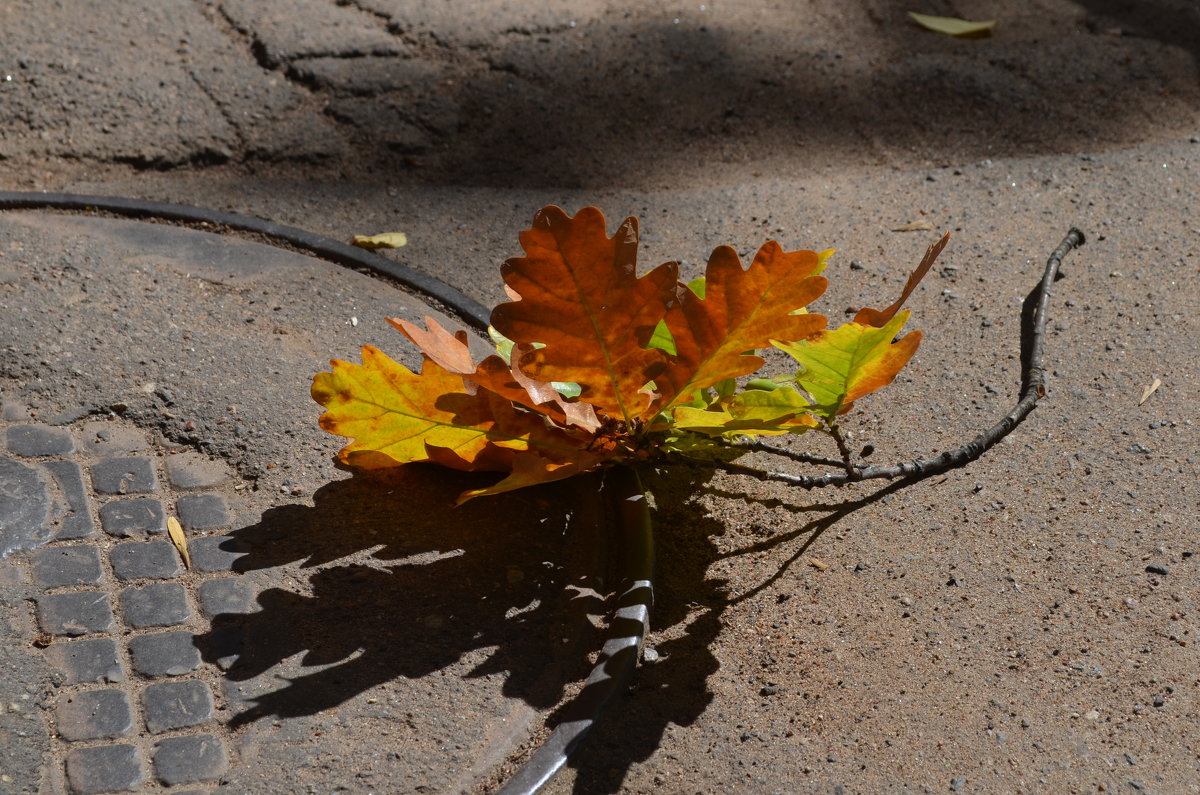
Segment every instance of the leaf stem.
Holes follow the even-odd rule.
[[[857,479],[859,472],[858,468],[853,464],[852,455],[848,447],[838,424],[827,421],[827,433],[832,436],[836,443],[841,457],[841,463],[850,479]]]
[[[807,453],[796,451],[759,441],[753,441],[742,443],[730,443],[729,447],[743,448],[752,452],[761,452],[786,458],[802,463],[824,466],[841,466],[843,462],[837,459],[813,455]]]
[[[671,463],[678,463],[693,468],[703,468],[714,469],[753,477],[760,480],[772,480],[777,473],[772,473],[755,467],[719,459],[704,459],[692,458],[680,453],[673,453],[666,460]]]

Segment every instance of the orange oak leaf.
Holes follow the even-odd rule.
[[[461,375],[450,372],[428,358],[419,376],[370,345],[362,347],[363,365],[333,360],[331,371],[316,374],[311,391],[314,399],[327,408],[319,420],[322,429],[354,440],[339,453],[339,459],[347,464],[369,468],[432,460],[430,448],[446,448],[465,463],[472,464],[491,447],[544,450],[549,455],[567,458],[587,442],[546,424],[538,415],[516,409],[511,402],[485,389],[469,393]]]
[[[520,357],[534,348],[521,344],[514,347],[513,361],[511,365],[496,355],[490,356],[482,361],[474,374],[468,377],[470,381],[541,413],[563,425],[573,425],[588,431],[595,431],[601,423],[592,404],[572,400],[568,400],[549,383],[531,378],[521,368]]]
[[[656,407],[660,412],[693,400],[697,392],[722,380],[756,372],[765,362],[753,350],[767,347],[772,340],[795,341],[805,339],[823,329],[828,321],[821,315],[793,312],[804,308],[824,292],[828,281],[818,274],[824,267],[824,257],[810,250],[786,252],[773,240],[762,246],[747,269],[743,269],[735,249],[723,245],[713,251],[706,268],[704,298],[680,284],[676,301],[666,314],[666,324],[672,336],[676,352],[663,373],[655,377],[655,387],[662,394]]]
[[[626,218],[612,238],[607,236],[604,216],[596,207],[585,207],[572,217],[553,205],[538,212],[531,228],[520,235],[525,256],[507,260],[501,271],[508,288],[521,298],[495,307],[491,325],[514,342],[544,346],[524,352],[518,365],[529,376],[543,382],[574,382],[582,387],[581,399],[606,414],[631,422],[645,414],[651,396],[643,389],[665,365],[666,353],[644,347],[675,297],[678,267],[669,262],[638,278],[636,267],[638,228],[636,218]]]
[[[400,318],[386,318],[387,322],[403,334],[421,349],[424,354],[448,372],[465,375],[475,372],[476,366],[469,348],[467,332],[461,329],[453,333],[444,328],[433,317],[425,316],[426,328]]]

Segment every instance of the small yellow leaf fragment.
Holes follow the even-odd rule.
[[[184,563],[186,569],[190,569],[190,557],[187,546],[187,539],[180,523],[175,517],[168,517],[167,522],[168,534],[172,543],[179,553]]]
[[[898,232],[921,231],[929,231],[934,229],[934,227],[929,221],[920,220],[901,225],[891,231]]]
[[[989,36],[997,20],[979,21],[970,21],[958,18],[926,15],[908,11],[909,16],[920,26],[928,30],[950,36],[971,38]]]
[[[820,571],[825,571],[829,569],[829,565],[820,559],[813,557],[815,558],[810,558],[809,563],[812,567]]]
[[[1144,388],[1142,395],[1137,405],[1143,405],[1158,389],[1162,383],[1159,378],[1154,378],[1153,382],[1148,386]]]
[[[407,245],[407,237],[405,233],[395,232],[393,233],[384,233],[372,236],[356,235],[351,239],[351,245],[372,251],[380,249],[395,249]]]

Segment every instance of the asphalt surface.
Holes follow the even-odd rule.
[[[0,188],[128,196],[236,211],[333,236],[404,230],[410,245],[389,255],[490,305],[503,298],[497,271],[538,207],[599,205],[610,219],[641,217],[643,267],[676,258],[689,279],[719,243],[749,253],[770,237],[790,248],[835,248],[826,314],[892,298],[934,234],[952,232],[950,247],[910,304],[926,340],[905,377],[859,409],[855,433],[884,464],[955,446],[1002,415],[1017,397],[1020,304],[1068,227],[1082,228],[1089,243],[1067,259],[1051,305],[1048,398],[1009,440],[963,471],[884,496],[862,486],[815,496],[734,478],[653,480],[660,555],[651,652],[618,710],[549,792],[1195,791],[1200,789],[1196,438],[1200,121],[1200,18],[1193,4],[1047,0],[1014,9],[938,4],[920,11],[1000,19],[991,39],[953,40],[919,30],[891,3],[583,4],[486,2],[468,13],[438,2],[177,2],[82,14],[72,3],[14,2],[0,6]],[[601,606],[603,538],[578,518],[595,486],[529,491],[450,512],[461,476],[418,468],[380,484],[336,470],[307,392],[312,373],[370,342],[412,365],[416,357],[382,318],[424,316],[428,303],[374,277],[214,230],[26,211],[0,214],[0,387],[2,391],[0,633],[0,792],[494,791],[536,744],[585,674]],[[183,571],[161,532],[168,514],[186,522],[197,565]],[[830,528],[802,555],[800,545],[823,520]]]

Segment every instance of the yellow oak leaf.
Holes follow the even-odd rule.
[[[448,449],[465,462],[471,463],[490,446],[515,449],[542,448],[568,458],[581,444],[564,431],[548,426],[538,415],[518,410],[507,400],[487,390],[468,391],[461,375],[450,372],[428,358],[418,376],[371,345],[362,347],[363,365],[334,360],[331,371],[316,374],[311,390],[314,400],[327,407],[319,422],[326,431],[354,439],[338,454],[341,462],[369,469],[432,460],[428,447]]]
[[[820,423],[807,412],[812,408],[808,400],[789,385],[773,390],[749,389],[720,400],[712,407],[705,409],[683,406],[677,407],[673,415],[673,427],[710,436],[736,436],[779,435],[789,433],[802,433],[810,429],[820,427]]]
[[[776,342],[776,346],[796,359],[802,367],[796,376],[796,383],[814,399],[813,411],[830,420],[851,410],[854,401],[890,383],[915,353],[921,339],[921,331],[913,331],[893,343],[894,337],[910,316],[908,311],[902,311],[881,328],[854,322],[847,323],[834,330],[825,330],[810,340],[796,343]]]

